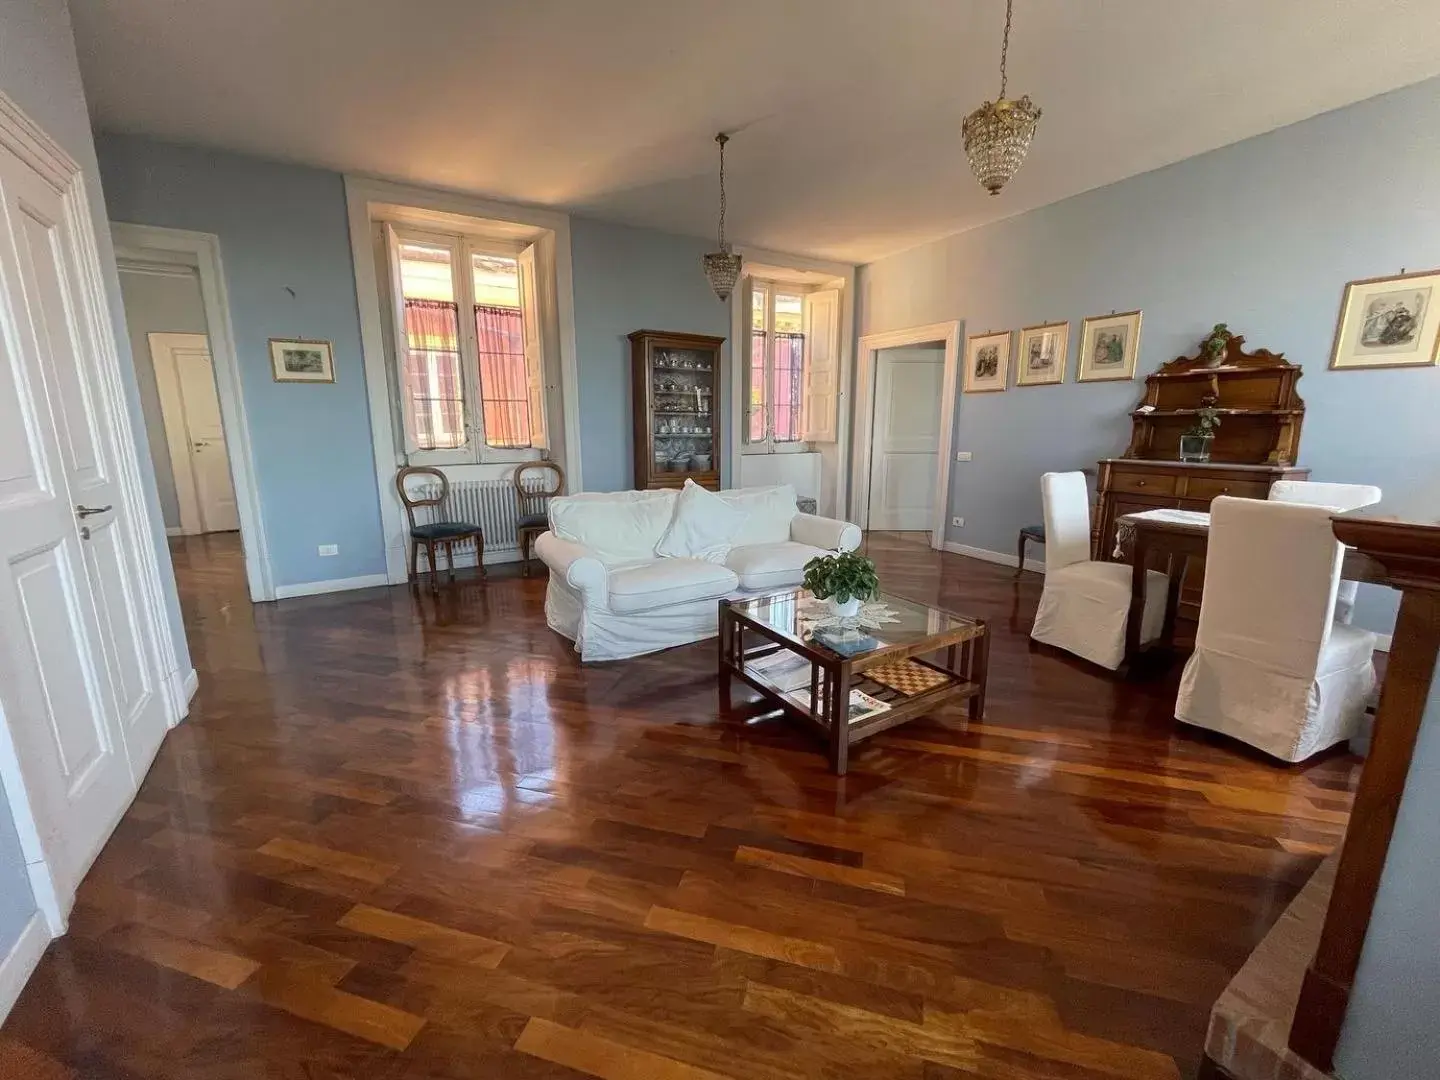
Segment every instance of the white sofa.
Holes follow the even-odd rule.
[[[655,549],[670,523],[678,495],[674,490],[589,493],[553,499],[549,511],[550,529],[536,540],[535,552],[550,570],[546,607],[548,626],[573,641],[584,662],[621,659],[701,640],[718,633],[718,600],[799,585],[805,563],[819,554],[857,549],[862,539],[858,526],[797,511],[794,488],[783,485],[719,492],[723,500],[746,515],[723,561],[656,556]]]

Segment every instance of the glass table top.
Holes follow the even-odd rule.
[[[759,624],[798,644],[813,648],[823,648],[849,658],[917,645],[932,637],[972,630],[975,637],[983,633],[983,622],[881,592],[875,600],[862,604],[859,614],[848,618],[835,617],[826,601],[819,600],[805,590],[794,591],[730,602],[731,610],[751,622]]]

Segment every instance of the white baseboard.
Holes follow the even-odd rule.
[[[1391,650],[1393,634],[1377,634],[1377,642],[1375,647],[1375,651],[1383,652],[1388,654]]]
[[[948,552],[1014,568],[1019,564],[1017,554],[999,552],[946,541],[943,549]],[[1036,559],[1027,555],[1025,565],[1026,570],[1041,573],[1045,573],[1045,564],[1043,559]]]
[[[176,537],[185,535],[183,528],[178,526],[171,527],[166,527],[166,533],[167,537]]]
[[[37,911],[30,919],[5,958],[0,963],[0,1022],[6,1018],[42,956],[52,937],[41,914]]]
[[[334,579],[306,582],[289,585],[277,585],[274,590],[276,600],[390,585],[389,579],[386,574],[381,573],[341,579]]]
[[[521,558],[519,550],[514,548],[504,548],[497,551],[486,549],[484,563],[487,566],[519,562]],[[475,567],[476,562],[474,550],[472,548],[456,554],[454,566],[457,570]],[[437,553],[437,561],[442,573],[449,567],[443,553]],[[422,573],[429,572],[424,550],[422,547],[419,562]],[[532,559],[534,558],[532,546]]]

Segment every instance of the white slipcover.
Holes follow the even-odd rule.
[[[1214,500],[1207,548],[1204,590],[1195,650],[1184,670],[1176,706],[1177,720],[1235,737],[1281,760],[1295,763],[1355,734],[1376,681],[1372,659],[1375,634],[1332,621],[1343,551],[1331,528],[1332,507],[1220,497]]]
[[[1031,634],[1032,639],[1065,650],[1113,671],[1124,661],[1126,629],[1132,586],[1132,567],[1127,564],[1089,560],[1090,534],[1089,499],[1083,473],[1044,473],[1041,484],[1046,534],[1046,572],[1042,595]],[[1147,570],[1141,636],[1142,644],[1160,637],[1168,578],[1163,574]]]
[[[1269,500],[1309,505],[1327,506],[1338,512],[1345,512],[1376,504],[1382,499],[1381,488],[1370,485],[1279,480],[1273,483],[1269,492]],[[1339,622],[1349,624],[1358,592],[1358,582],[1342,580],[1337,593],[1335,619]]]
[[[654,550],[670,525],[677,496],[675,491],[596,493],[555,498],[550,505],[551,530],[537,538],[534,550],[551,571],[546,600],[547,620],[552,629],[573,640],[584,661],[620,659],[712,637],[718,630],[718,599],[799,585],[805,562],[819,554],[856,549],[862,540],[859,528],[851,523],[796,512],[794,488],[783,486],[721,492],[718,497],[747,516],[722,564],[691,558],[661,558]]]

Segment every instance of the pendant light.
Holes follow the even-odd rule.
[[[967,116],[962,125],[963,145],[973,171],[980,182],[993,197],[1013,177],[1024,161],[1042,111],[1026,95],[1014,101],[1006,98],[1007,76],[1006,66],[1014,0],[1007,0],[1006,17],[1002,49],[1000,92],[996,102],[987,101]]]
[[[722,302],[728,301],[739,277],[742,259],[731,251],[731,247],[725,240],[725,219],[726,207],[724,157],[724,148],[730,137],[721,131],[715,139],[720,148],[720,168],[719,172],[720,186],[718,250],[703,255],[702,262],[704,272],[717,296]]]

